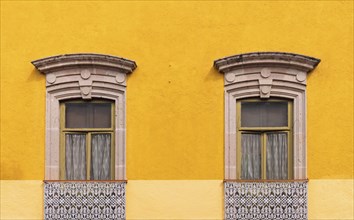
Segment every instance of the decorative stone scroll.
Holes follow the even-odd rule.
[[[293,123],[294,127],[293,132],[294,160],[294,179],[307,179],[306,166],[306,80],[307,74],[315,68],[319,64],[320,60],[315,58],[291,53],[271,52],[256,52],[236,55],[219,59],[214,61],[214,67],[220,72],[224,74],[225,108],[225,179],[236,179],[236,146],[237,142],[236,138],[236,117],[237,119],[236,104],[237,100],[247,98],[256,98],[267,99],[272,97],[292,100],[294,109],[293,116]]]
[[[44,191],[44,216],[45,220],[74,219],[98,219],[107,220],[125,219],[125,209],[126,205],[125,196],[125,187],[126,183],[122,182],[45,182]]]
[[[297,181],[295,182],[225,182],[224,188],[225,194],[225,219],[236,220],[262,220],[273,219],[282,220],[286,219],[307,220],[307,181]]]
[[[107,99],[115,102],[115,130],[115,167],[115,179],[122,180],[126,180],[125,163],[125,135],[125,110],[126,82],[127,74],[132,73],[137,66],[135,62],[127,59],[113,56],[100,54],[81,53],[79,54],[68,54],[49,57],[33,61],[32,64],[42,73],[46,75],[46,135],[45,180],[59,180],[59,124],[60,117],[59,106],[60,102],[70,99],[82,99],[89,100],[93,98],[102,99]]]

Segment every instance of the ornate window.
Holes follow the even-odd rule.
[[[45,219],[86,219],[90,218],[109,219],[125,218],[125,191],[126,171],[125,166],[126,162],[125,153],[125,105],[126,83],[127,74],[132,73],[136,66],[135,62],[122,58],[98,54],[67,54],[36,60],[31,63],[41,72],[46,75],[46,135],[45,158]],[[93,182],[78,182],[74,180],[92,180]]]
[[[306,82],[307,74],[317,66],[320,60],[314,58],[296,54],[272,52],[256,52],[243,54],[227,57],[214,61],[214,67],[220,72],[224,74],[225,108],[225,219],[234,219],[267,218],[278,219],[307,219],[307,212],[306,127]],[[296,194],[287,194],[289,199],[280,198],[284,193],[292,191]],[[257,203],[251,203],[253,197],[257,198]],[[282,153],[277,152],[282,149]],[[265,183],[265,179],[270,179]],[[286,204],[289,200],[291,204]]]

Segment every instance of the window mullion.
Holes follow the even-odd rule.
[[[294,170],[293,161],[293,145],[292,143],[293,139],[292,134],[291,132],[287,132],[288,140],[288,179],[293,179],[293,168]]]
[[[90,171],[91,165],[91,133],[89,132],[87,133],[87,137],[86,141],[87,139],[86,152],[87,152],[86,155],[87,155],[86,160],[86,166],[87,166],[86,168],[87,180],[90,180],[90,175],[91,175]]]
[[[266,132],[263,132],[262,135],[262,139],[261,137],[262,143],[262,177],[263,179],[267,179],[266,174],[266,149],[267,151],[266,146]]]
[[[115,147],[115,142],[114,133],[112,132],[110,132],[111,138],[111,144],[110,148],[111,152],[111,159],[110,157],[111,162],[110,167],[111,165],[111,170],[110,168],[111,174],[111,180],[114,180],[115,176],[115,150],[114,145]]]

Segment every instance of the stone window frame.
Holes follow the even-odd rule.
[[[61,101],[80,98],[85,100],[89,100],[93,98],[101,98],[111,100],[115,102],[115,129],[115,180],[126,180],[126,84],[127,74],[132,73],[137,66],[135,62],[130,60],[114,56],[100,54],[84,53],[78,53],[76,54],[68,54],[48,57],[32,61],[35,68],[46,76],[46,130],[45,153],[45,180],[59,180],[60,164],[59,155],[60,141],[60,112],[59,105]]]
[[[224,75],[225,121],[225,125],[224,156],[225,154],[224,176],[225,180],[236,180],[236,173],[237,167],[236,159],[237,139],[236,121],[237,117],[236,108],[236,101],[240,99],[249,98],[259,98],[263,99],[274,98],[285,98],[293,101],[293,147],[294,151],[293,158],[294,179],[307,179],[306,120],[306,85],[307,75],[319,64],[320,60],[316,58],[292,53],[274,52],[255,52],[235,55],[219,59],[214,61],[214,68]]]

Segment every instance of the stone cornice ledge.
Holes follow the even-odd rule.
[[[118,57],[108,55],[88,53],[79,53],[75,54],[67,54],[49,57],[41,59],[36,60],[31,62],[41,73],[47,74],[62,69],[74,68],[84,66],[89,66],[93,67],[98,66],[104,68],[111,68],[123,73],[131,73],[137,66],[135,62],[130,60]]]
[[[320,60],[312,57],[297,54],[280,52],[254,52],[252,53],[248,53],[240,54],[223,58],[214,61],[214,66],[220,73],[225,73],[229,72],[233,70],[239,69],[270,66],[275,67],[280,67],[298,69],[306,72],[307,73],[311,71],[319,64]]]

